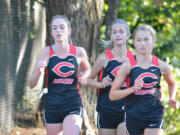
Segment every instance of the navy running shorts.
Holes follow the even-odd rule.
[[[70,111],[62,112],[56,111],[58,112],[45,110],[44,113],[44,119],[45,123],[50,123],[48,124],[52,123],[54,124],[57,123],[63,123],[63,119],[64,120],[66,116],[73,114],[75,114],[79,115],[82,119],[84,115],[83,112],[83,108],[81,107],[76,109],[71,109]]]
[[[124,122],[124,115],[120,116],[122,115],[116,116],[111,116],[103,115],[99,113],[98,112],[97,123],[97,127],[99,128],[112,129],[116,129],[120,123]]]
[[[153,121],[149,120],[145,120],[137,119],[129,116],[127,117],[126,115],[126,121],[125,119],[126,123],[126,126],[128,131],[130,135],[141,135],[143,134],[145,129],[150,128],[157,128],[164,129],[164,127],[165,121],[163,117],[161,120]]]

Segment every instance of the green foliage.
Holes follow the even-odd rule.
[[[173,69],[173,74],[175,77],[178,91],[177,94],[177,100],[180,101],[180,68],[179,70],[180,64],[180,27],[180,1],[178,0],[132,0],[119,0],[118,11],[118,18],[121,18],[127,21],[130,27],[132,33],[137,26],[144,23],[153,26],[157,33],[156,32],[157,41],[156,46],[153,51],[154,55],[158,56],[161,59],[173,65],[173,67],[178,67]],[[169,97],[168,86],[163,78],[161,82],[162,90],[162,102],[165,108],[165,124],[164,135],[180,135],[180,109],[175,110],[169,106]],[[105,38],[105,31],[106,25],[105,27],[106,14],[108,9],[108,5],[107,0],[105,0],[104,17],[104,24],[101,30],[101,34],[102,32],[101,38]],[[132,39],[129,39],[130,48],[133,48]]]
[[[154,54],[163,60],[165,60],[169,59],[171,64],[176,67],[180,67],[180,36],[180,5],[180,1],[178,0],[172,0],[174,1],[168,0],[133,0],[135,1],[129,0],[119,0],[118,13],[118,18],[122,18],[127,21],[130,26],[131,32],[133,32],[136,27],[137,26],[144,23],[153,26],[154,28],[157,32],[157,43],[156,47],[153,52]],[[105,14],[107,13],[108,7],[107,1],[105,1],[104,15]],[[130,43],[132,48],[133,47],[132,43]]]
[[[164,133],[165,131],[164,135],[179,135],[180,133],[180,109],[176,110],[174,110],[174,109],[170,107],[169,102],[169,93],[167,84],[163,78],[162,77],[161,84],[162,97],[161,99],[163,106],[164,104],[165,110],[165,126]],[[175,77],[177,88],[178,91],[177,92],[176,98],[179,102],[180,100],[180,75],[179,77],[180,73],[180,69],[176,68],[175,68],[171,71],[173,72],[173,76]]]
[[[30,32],[30,38],[34,39],[35,38],[35,34],[32,32]]]

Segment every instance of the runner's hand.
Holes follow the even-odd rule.
[[[44,72],[44,70],[47,65],[45,61],[40,61],[37,63],[37,67],[40,72]]]
[[[141,89],[143,87],[144,81],[141,79],[137,79],[139,80],[135,80],[135,82],[133,86],[134,92]]]
[[[81,85],[87,85],[87,80],[88,76],[84,75],[83,71],[82,73],[79,74],[79,78],[78,81],[79,81]]]
[[[112,80],[109,76],[108,74],[105,78],[104,77],[101,83],[101,88],[104,88],[111,85],[112,84]]]
[[[179,107],[179,102],[177,100],[170,98],[169,101],[170,106],[174,108],[176,111]]]

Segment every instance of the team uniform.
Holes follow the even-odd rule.
[[[98,90],[98,100],[96,109],[98,113],[97,122],[97,127],[100,128],[112,129],[116,129],[119,124],[119,123],[124,122],[124,106],[125,100],[123,99],[118,100],[114,101],[110,101],[109,96],[109,94],[111,86],[107,86],[106,88],[102,88]],[[100,71],[100,75],[99,78],[101,82],[102,80],[102,79],[108,75],[112,80],[112,82],[115,78],[122,62],[119,62],[115,59],[114,58],[113,54],[112,54],[110,49],[105,50],[105,52],[108,58],[108,63],[106,67]],[[126,83],[125,81],[122,87],[123,89],[126,88]],[[128,50],[127,52],[127,56],[129,56],[131,53],[132,52]]]
[[[82,101],[80,93],[80,89],[78,87],[78,64],[76,56],[76,48],[74,45],[70,45],[70,50],[69,55],[65,58],[59,58],[55,53],[55,45],[51,45],[50,48],[49,61],[46,69],[47,79],[46,84],[47,82],[48,88],[48,93],[46,94],[45,103],[45,107],[44,118],[46,123],[62,123],[64,119],[67,115],[74,114],[81,115],[79,116],[83,117],[83,108]]]
[[[143,86],[140,91],[139,89],[134,93],[128,96],[125,105],[126,119],[126,123],[127,129],[130,134],[131,135],[139,135],[143,134],[145,128],[159,128],[163,129],[164,125],[164,109],[160,101],[161,95],[160,86],[160,82],[161,74],[158,62],[158,58],[156,56],[152,56],[152,63],[150,67],[146,69],[141,68],[137,63],[134,56],[133,55],[130,59],[131,69],[129,76],[129,83],[131,88],[133,86],[136,79],[142,79],[144,82]]]

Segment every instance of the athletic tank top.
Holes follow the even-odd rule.
[[[65,58],[59,58],[55,53],[55,45],[51,45],[50,48],[49,61],[48,65],[46,69],[47,79],[46,81],[48,89],[48,92],[46,96],[45,105],[45,109],[51,110],[52,111],[65,110],[69,108],[72,108],[76,106],[82,106],[82,102],[80,94],[80,90],[78,86],[78,65],[76,55],[76,48],[74,45],[70,45],[70,50],[69,55]]]
[[[98,90],[98,100],[96,110],[102,114],[105,115],[115,116],[124,115],[124,106],[125,100],[123,99],[118,100],[114,101],[110,101],[109,97],[109,93],[111,88],[111,86],[107,86],[106,88],[102,88]],[[112,80],[112,82],[115,78],[122,62],[118,62],[114,57],[110,49],[106,49],[108,50],[105,50],[105,54],[107,55],[108,59],[108,63],[106,67],[100,71],[99,80],[102,81],[105,76],[106,78],[107,74]],[[128,59],[130,54],[131,56],[132,54],[132,53],[129,49],[127,52]],[[123,83],[122,89],[126,88],[127,86],[126,82]]]
[[[164,114],[163,111],[163,107],[160,101],[161,96],[160,87],[161,74],[158,62],[158,58],[156,56],[152,56],[152,63],[150,67],[146,69],[141,68],[137,63],[134,56],[132,56],[131,60],[130,58],[131,70],[129,75],[130,87],[132,87],[133,86],[136,79],[141,79],[144,81],[143,88],[142,86],[141,90],[138,90],[134,93],[128,96],[126,101],[127,101],[125,105],[125,109],[127,116],[127,118],[130,114],[132,118],[133,117],[140,119],[147,120],[157,120],[162,118]]]

